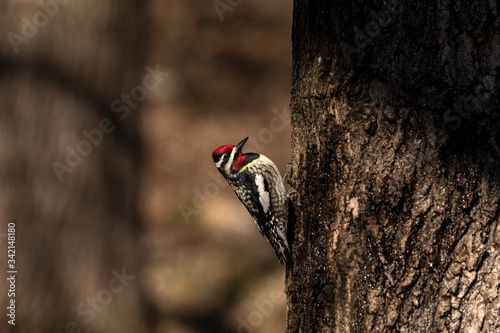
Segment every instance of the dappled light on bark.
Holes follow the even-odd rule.
[[[500,330],[498,289],[500,285],[500,251],[499,202],[500,194],[499,113],[500,81],[496,72],[500,59],[497,4],[474,0],[459,8],[447,3],[431,5],[419,2],[409,3],[393,0],[386,3],[352,1],[348,3],[295,2],[293,34],[292,133],[293,176],[290,183],[299,189],[293,203],[297,214],[292,243],[294,263],[287,280],[289,306],[287,331],[344,332],[493,332]]]

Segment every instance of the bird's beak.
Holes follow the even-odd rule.
[[[242,149],[249,137],[247,137],[244,139],[236,145],[236,154],[239,155],[237,154],[241,153]]]

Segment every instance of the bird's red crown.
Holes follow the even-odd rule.
[[[232,149],[236,146],[229,144],[221,146],[214,150],[212,154],[213,156],[225,153],[228,153],[232,151]]]

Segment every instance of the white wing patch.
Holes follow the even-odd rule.
[[[266,212],[266,215],[269,211],[270,205],[270,195],[268,191],[266,191],[265,186],[264,179],[262,175],[256,175],[255,177],[255,181],[257,185],[258,192],[259,198],[260,203],[263,208],[265,214]]]

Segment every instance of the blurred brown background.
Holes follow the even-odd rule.
[[[16,332],[145,331],[177,333],[214,332],[279,332],[285,329],[284,269],[246,211],[214,167],[210,153],[221,144],[235,143],[250,135],[247,149],[267,155],[274,160],[283,174],[290,159],[290,129],[288,111],[291,68],[291,1],[97,1],[15,0],[0,3],[0,31],[2,35],[0,99],[2,110],[0,129],[2,168],[0,251],[2,272],[6,272],[7,222],[17,223],[17,303]],[[99,128],[102,119],[111,119],[115,127],[69,172],[64,172],[60,183],[52,162],[67,162],[67,146],[75,148],[86,138],[81,131]],[[2,277],[0,300],[5,310],[8,286]],[[1,331],[15,331],[2,314]],[[123,267],[130,278],[123,280]]]

